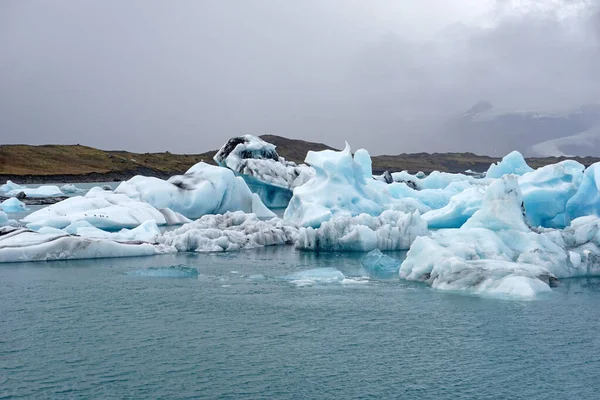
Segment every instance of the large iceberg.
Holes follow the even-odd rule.
[[[269,207],[286,207],[292,195],[293,189],[304,184],[315,175],[314,169],[306,165],[298,165],[279,156],[274,145],[252,135],[243,135],[229,140],[217,153],[214,157],[215,162],[219,165],[230,169],[244,178],[249,186],[254,190]]]
[[[70,235],[64,232],[41,233],[22,228],[4,227],[0,229],[0,263],[13,262],[62,260],[142,256],[170,253],[176,251],[172,247],[141,242],[123,242],[101,239],[93,239]]]
[[[468,188],[461,192],[451,197],[447,205],[441,208],[432,210],[427,212],[422,215],[423,220],[427,222],[429,228],[435,229],[446,228],[457,228],[463,225],[481,206],[486,187],[477,185]]]
[[[259,220],[255,214],[247,214],[240,211],[236,212],[230,212],[220,215],[206,215],[196,221],[188,223],[172,231],[168,231],[157,237],[157,241],[166,245],[173,246],[179,251],[214,252],[239,250],[274,245],[292,244],[298,233],[297,227],[276,217],[266,221]]]
[[[235,176],[231,170],[200,162],[192,167],[183,175],[171,177],[168,181],[153,177],[136,176],[129,180],[121,183],[114,193],[126,195],[132,199],[145,202],[158,209],[168,208],[189,218],[195,219],[207,214],[222,214],[228,211],[236,211],[253,212],[262,217],[271,217],[275,215],[266,208],[258,196],[252,193],[242,178]]]
[[[526,173],[534,171],[526,162],[521,153],[517,151],[513,151],[507,155],[499,162],[491,165],[485,175],[486,178],[496,179],[508,174],[522,175]]]
[[[27,227],[34,230],[38,230],[43,227],[50,227],[61,229],[75,222],[86,221],[97,228],[105,230],[116,230],[124,228],[134,228],[146,221],[153,220],[159,225],[169,225],[185,223],[190,221],[181,215],[168,209],[157,209],[151,205],[141,201],[132,199],[122,194],[117,194],[97,187],[92,189],[84,196],[72,197],[29,214],[23,220]]]
[[[387,191],[385,183],[373,179],[370,171],[365,171],[365,164],[364,160],[360,162],[354,160],[349,146],[347,143],[345,149],[341,151],[326,150],[318,152],[308,151],[305,161],[315,169],[316,175],[305,184],[294,189],[292,198],[284,214],[284,219],[289,220],[301,226],[317,228],[324,222],[335,216],[352,217],[363,213],[378,217],[384,210],[384,206],[393,200]],[[365,175],[371,177],[365,179]]]
[[[428,237],[417,237],[400,268],[400,278],[423,281],[438,289],[466,291],[489,294],[528,297],[550,290],[550,286],[557,278],[595,275],[600,274],[600,264],[596,260],[600,247],[600,219],[593,217],[576,218],[565,230],[547,229],[532,230],[524,216],[523,200],[516,176],[507,175],[489,185],[480,208],[460,229],[445,229],[434,232]]]
[[[338,215],[322,223],[319,228],[307,227],[301,227],[296,242],[296,248],[315,251],[370,251],[375,249],[386,250],[408,250],[416,237],[428,234],[426,222],[422,220],[418,212],[410,213],[388,210],[377,216],[362,214],[356,216]]]

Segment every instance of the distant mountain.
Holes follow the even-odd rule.
[[[597,132],[600,125],[600,105],[588,105],[575,110],[563,112],[496,110],[490,102],[480,101],[460,116],[450,119],[443,128],[444,135],[449,138],[464,146],[469,151],[497,156],[502,156],[515,149],[520,151],[527,156],[548,156],[571,155],[583,156],[590,155],[600,155],[600,140],[591,140],[592,133]],[[588,138],[584,145],[578,141],[584,137]],[[556,140],[570,137],[570,140]],[[540,143],[552,143],[540,146]],[[584,136],[577,136],[585,132]]]

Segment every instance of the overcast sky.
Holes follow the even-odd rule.
[[[438,121],[464,111],[480,100],[489,100],[496,108],[517,109],[563,110],[600,101],[600,0],[297,0],[192,0],[188,1],[56,0],[52,1],[2,0],[0,4],[0,143],[78,143],[108,149],[197,153],[219,147],[230,137],[246,133],[256,134],[269,133],[325,143],[342,148],[345,139],[355,148],[365,147],[374,154],[443,150],[455,146],[435,131]]]

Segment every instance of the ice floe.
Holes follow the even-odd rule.
[[[157,238],[158,242],[174,247],[179,251],[214,252],[239,250],[274,245],[293,244],[299,230],[293,225],[276,217],[266,221],[258,219],[256,215],[239,211],[230,212],[220,215],[207,215],[193,222],[188,223],[172,231],[165,232]]]
[[[147,203],[129,198],[123,194],[116,194],[111,191],[106,191],[100,188],[93,188],[84,196],[78,196],[72,197],[29,214],[22,220],[28,228],[35,230],[45,227],[50,227],[61,229],[75,222],[85,221],[97,228],[108,230],[117,230],[125,228],[135,228],[147,221],[153,220],[159,225],[186,223],[188,219],[170,210],[159,210]]]
[[[125,195],[132,199],[145,202],[158,209],[167,208],[193,219],[209,214],[222,214],[228,211],[256,212],[262,217],[270,217],[274,216],[250,190],[247,185],[241,177],[236,177],[231,170],[200,162],[189,169],[184,175],[174,176],[166,181],[155,177],[136,176],[129,180],[122,183],[115,189],[115,193]]]

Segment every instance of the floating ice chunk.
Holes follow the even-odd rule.
[[[419,212],[409,213],[388,210],[383,212],[380,216],[374,217],[367,214],[361,214],[355,217],[337,216],[321,224],[320,228],[304,227],[300,228],[296,243],[297,248],[316,251],[370,251],[375,249],[386,250],[403,250],[408,249],[417,236],[428,234],[427,225],[420,217]]]
[[[193,251],[202,252],[229,251],[254,248],[272,245],[292,244],[297,235],[297,228],[293,225],[278,218],[265,221],[259,220],[255,214],[247,214],[239,212],[231,212],[221,215],[207,215],[195,221],[184,225],[172,231],[165,232],[157,238],[158,242],[173,246],[179,251]]]
[[[149,267],[145,269],[133,271],[128,273],[130,275],[142,276],[147,277],[170,278],[197,278],[199,274],[198,269],[181,265],[175,265],[177,266],[159,267]]]
[[[554,164],[545,166],[531,172],[526,173],[518,179],[519,185],[522,195],[528,221],[532,226],[555,227],[561,228],[569,224],[570,217],[566,215],[567,203],[577,192],[583,179],[585,166],[571,159]]]
[[[1,210],[0,211],[0,227],[6,225],[7,225],[9,220],[7,214]]]
[[[31,229],[37,230],[45,226],[61,229],[77,221],[85,221],[98,228],[108,230],[116,230],[124,228],[134,228],[146,221],[153,220],[159,225],[165,225],[167,220],[161,211],[146,203],[132,199],[122,194],[115,194],[110,191],[105,191],[99,188],[93,188],[84,196],[78,196],[72,197],[34,212],[25,217],[23,221]],[[180,216],[176,220],[187,221],[184,217]],[[169,211],[165,214],[173,217],[173,213]]]
[[[10,180],[9,179],[6,183],[1,186],[0,187],[0,191],[5,192],[10,192],[12,191],[25,189],[25,187],[15,183]]]
[[[19,212],[27,210],[27,208],[24,203],[20,201],[16,198],[14,197],[10,197],[12,198],[7,199],[1,203],[0,204],[0,210],[5,211],[3,212],[14,213]]]
[[[514,151],[504,157],[500,162],[491,165],[486,173],[486,178],[491,178],[496,179],[508,174],[522,175],[528,172],[532,172],[534,170],[530,167],[529,167],[520,152]]]
[[[473,186],[453,196],[447,205],[439,209],[429,211],[422,215],[423,220],[427,222],[429,228],[439,229],[440,228],[460,228],[481,206],[486,187],[482,186]]]
[[[583,217],[572,221],[571,225],[563,230],[543,228],[536,232],[529,228],[522,214],[522,200],[515,175],[507,175],[491,184],[486,192],[482,206],[460,229],[448,229],[436,231],[429,237],[420,237],[415,240],[400,268],[400,277],[411,280],[422,280],[439,289],[472,291],[480,293],[512,295],[527,297],[549,290],[549,286],[556,278],[600,275],[600,264],[597,260],[600,249],[600,218],[593,216]]]
[[[198,218],[207,214],[221,214],[228,211],[240,210],[246,212],[253,212],[255,207],[259,207],[259,212],[264,212],[264,205],[261,207],[242,178],[234,176],[233,172],[225,168],[214,166],[201,162],[189,169],[184,175],[172,177],[167,181],[152,177],[136,176],[129,180],[121,183],[115,191],[136,200],[141,200],[157,208],[168,208],[189,218]]]
[[[61,185],[60,189],[63,193],[67,194],[71,194],[82,193],[85,191],[82,189],[77,188],[75,185],[71,184],[66,184],[62,186]]]
[[[383,278],[388,278],[398,274],[398,272],[400,265],[400,261],[382,253],[378,248],[368,253],[361,261],[361,263],[365,271],[370,275]]]
[[[118,257],[144,256],[175,252],[174,248],[167,246],[136,242],[119,242],[101,239],[92,239],[60,233],[41,233],[22,228],[2,227],[0,231],[0,262],[15,262],[84,259]]]
[[[319,284],[329,284],[342,283],[346,278],[342,272],[334,268],[326,267],[328,268],[319,268],[302,271],[284,277],[284,279],[289,281],[298,286],[305,286]]]
[[[299,225],[317,228],[324,222],[337,215],[348,217],[356,216],[363,213],[375,216],[380,215],[384,209],[384,205],[390,203],[392,199],[385,189],[386,184],[371,178],[367,181],[363,172],[363,167],[353,159],[350,147],[346,144],[345,150],[339,152],[331,150],[317,152],[309,151],[305,161],[315,169],[316,175],[307,183],[294,189],[294,194],[284,214],[284,219],[289,220]]]
[[[595,163],[587,168],[584,173],[579,186],[576,192],[567,202],[566,207],[566,211],[570,219],[574,219],[581,216],[592,215],[600,216],[600,163]]]
[[[42,186],[36,188],[20,187],[9,191],[5,194],[10,197],[14,197],[22,192],[28,197],[33,198],[48,197],[52,197],[63,196],[64,194],[57,186],[52,185]]]

